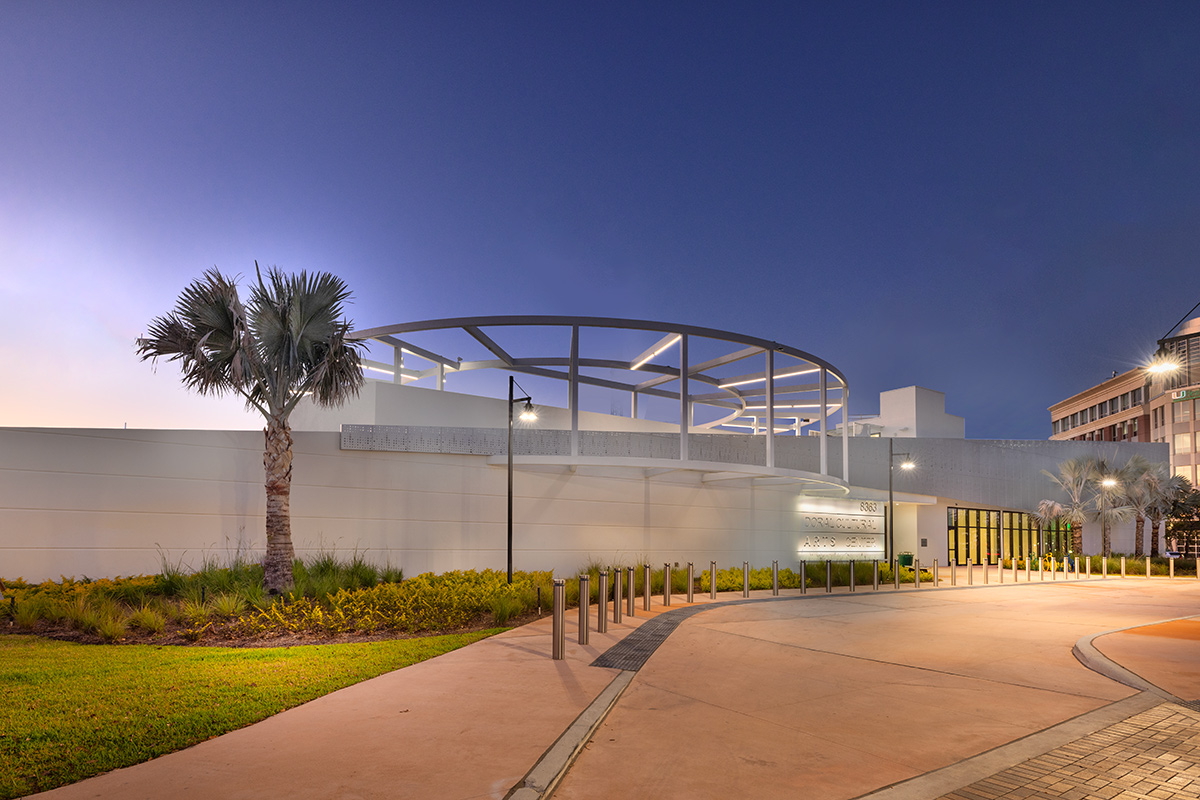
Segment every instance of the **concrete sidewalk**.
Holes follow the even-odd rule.
[[[1020,763],[1022,752],[985,765],[986,755],[1036,738],[1036,756],[1158,706],[1160,701],[1084,668],[1070,653],[1083,636],[1190,615],[1200,608],[1200,582],[1145,579],[1039,582],[961,588],[957,589],[937,588],[824,593],[770,599],[770,592],[753,592],[767,602],[715,607],[684,620],[636,673],[590,666],[596,658],[662,610],[656,597],[651,614],[642,611],[598,635],[593,608],[590,646],[576,645],[575,612],[568,613],[567,659],[551,661],[549,618],[414,666],[366,681],[196,747],[43,794],[50,798],[224,797],[229,798],[505,797],[574,721],[620,675],[630,683],[554,794],[559,798],[746,796],[851,798],[878,790],[935,798]],[[1136,673],[1159,676],[1154,665],[1200,661],[1200,642],[1122,632],[1159,645],[1112,653]],[[1190,692],[1195,683],[1179,682],[1174,688]],[[741,600],[739,593],[721,595],[718,600]],[[948,777],[946,769],[975,767]],[[942,783],[916,784],[932,775]]]

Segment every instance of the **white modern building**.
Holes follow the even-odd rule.
[[[550,317],[487,317],[410,323],[361,331],[354,336],[372,345],[367,384],[359,399],[335,411],[301,406],[293,415],[292,530],[298,554],[356,550],[414,573],[462,568],[504,568],[508,555],[508,492],[512,486],[512,556],[515,569],[552,569],[565,574],[593,561],[793,565],[800,560],[871,559],[909,551],[923,561],[990,562],[1037,551],[1038,535],[1028,512],[1056,492],[1044,473],[1070,457],[1098,454],[1121,461],[1136,452],[1158,462],[1168,458],[1166,444],[967,440],[964,419],[945,413],[945,395],[917,386],[883,393],[878,416],[847,419],[849,384],[832,363],[793,347],[725,331],[636,320]],[[159,571],[164,560],[187,565],[261,550],[264,509],[261,432],[0,429],[0,577],[57,578],[60,574],[96,577]],[[521,410],[528,396],[538,419],[513,425],[510,478],[509,410]],[[1132,550],[1132,530],[1114,532],[1114,549]],[[1088,526],[1084,550],[1097,552],[1100,532]],[[886,534],[890,482],[895,512],[892,541]]]

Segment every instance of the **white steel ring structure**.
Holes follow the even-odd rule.
[[[837,413],[845,423],[849,388],[843,373],[827,361],[795,347],[752,336],[703,327],[621,318],[557,316],[482,316],[418,321],[358,330],[348,335],[351,340],[376,343],[392,350],[391,363],[364,358],[364,368],[400,384],[430,380],[442,390],[448,375],[488,369],[566,382],[570,417],[570,458],[580,459],[579,387],[598,387],[628,395],[632,417],[639,417],[639,397],[671,401],[678,410],[679,462],[690,463],[689,435],[743,430],[763,437],[762,455],[755,473],[761,477],[788,477],[844,491],[848,484],[848,424],[840,425],[841,476],[829,474],[830,415]],[[818,436],[819,463],[814,470],[783,469],[776,464],[776,437],[781,434]],[[441,332],[464,333],[490,357],[468,360],[416,344],[411,338]],[[559,329],[563,335],[557,341],[569,342],[565,353],[531,354],[519,352],[513,341],[529,342],[531,328],[540,348],[557,337],[544,335],[545,329]],[[586,350],[591,341],[606,340],[596,353]]]

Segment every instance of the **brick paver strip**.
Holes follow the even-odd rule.
[[[640,626],[593,661],[591,666],[638,671],[684,619],[701,612],[727,606],[778,601],[795,600],[796,596],[747,598],[705,603],[662,612]]]
[[[1050,798],[1089,799],[1160,798],[1164,800],[1200,800],[1200,767],[1194,755],[1200,750],[1200,712],[1176,703],[1164,703],[1049,752],[942,796],[940,800],[1015,800],[1027,798]]]

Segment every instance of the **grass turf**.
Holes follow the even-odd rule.
[[[238,728],[349,685],[447,652],[504,630],[494,629],[475,633],[364,643],[250,649],[80,645],[17,635],[0,635],[0,798],[11,798],[49,789],[175,751]]]

